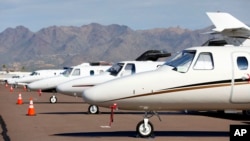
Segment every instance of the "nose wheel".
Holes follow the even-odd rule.
[[[160,122],[161,120],[161,119],[159,115],[156,111],[150,111],[149,114],[146,110],[144,117],[144,119],[137,124],[136,129],[137,135],[141,137],[154,137],[154,129],[153,125],[149,120],[149,118],[153,117],[155,114],[158,118]]]
[[[88,108],[88,113],[93,114],[98,114],[99,112],[99,107],[95,105],[90,105]]]
[[[141,121],[137,124],[136,131],[140,137],[151,137],[153,136],[154,128],[151,122],[149,122],[148,118],[143,118],[145,119]]]
[[[50,97],[50,103],[54,104],[55,103],[57,102],[57,99],[55,95],[54,95]]]

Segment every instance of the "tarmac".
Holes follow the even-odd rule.
[[[87,113],[88,104],[84,103],[83,98],[72,97],[60,94],[57,94],[58,102],[52,105],[49,101],[49,97],[53,94],[49,93],[43,93],[40,95],[36,92],[27,92],[22,88],[15,88],[13,92],[10,92],[10,88],[5,86],[4,84],[0,84],[0,141],[64,141],[72,140],[76,141],[80,140],[97,141],[109,141],[116,140],[126,141],[130,140],[143,141],[147,140],[166,141],[229,141],[229,126],[235,124],[239,125],[250,124],[250,118],[242,116],[241,114],[229,114],[223,115],[213,112],[197,112],[186,114],[184,112],[170,111],[159,112],[162,122],[155,116],[150,119],[154,126],[154,137],[146,138],[138,138],[135,131],[137,123],[143,119],[144,112],[140,111],[123,111],[121,110],[115,111],[114,120],[110,128],[109,125],[110,119],[110,109],[100,108],[101,114],[92,115]],[[30,99],[32,96],[36,116],[27,116]],[[23,104],[17,105],[17,101],[19,92],[22,96]]]

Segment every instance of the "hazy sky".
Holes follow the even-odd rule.
[[[99,23],[103,25],[116,24],[129,26],[131,28],[135,30],[141,29],[164,28],[175,26],[191,29],[198,29],[206,27],[212,24],[204,12],[213,12],[217,11],[228,12],[242,21],[247,24],[250,24],[250,0],[0,0],[0,32],[10,27],[14,28],[19,25],[22,25],[28,28],[32,31],[35,32],[43,28],[55,25],[60,26],[80,26],[92,23]]]

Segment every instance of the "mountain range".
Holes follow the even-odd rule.
[[[96,23],[80,26],[82,27],[70,26],[53,26],[42,29],[36,32],[32,32],[27,28],[23,26],[18,26],[15,28],[8,28],[0,33],[0,63],[2,70],[6,69],[17,70],[23,70],[30,71],[38,69],[61,68],[65,66],[72,66],[80,64],[84,62],[102,61],[113,62],[124,60],[133,60],[147,50],[165,50],[172,53],[180,51],[187,47],[198,46],[207,41],[212,36],[207,34],[200,34],[211,30],[212,26],[203,29],[193,30],[186,29],[179,27],[159,28],[144,30],[133,30],[127,26],[114,24],[110,25],[103,25]]]

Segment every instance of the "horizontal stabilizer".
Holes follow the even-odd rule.
[[[148,60],[152,61],[156,61],[160,58],[172,56],[170,55],[172,54],[162,50],[149,50],[145,52],[142,54],[142,55],[137,58],[136,57],[136,61],[150,61]]]

